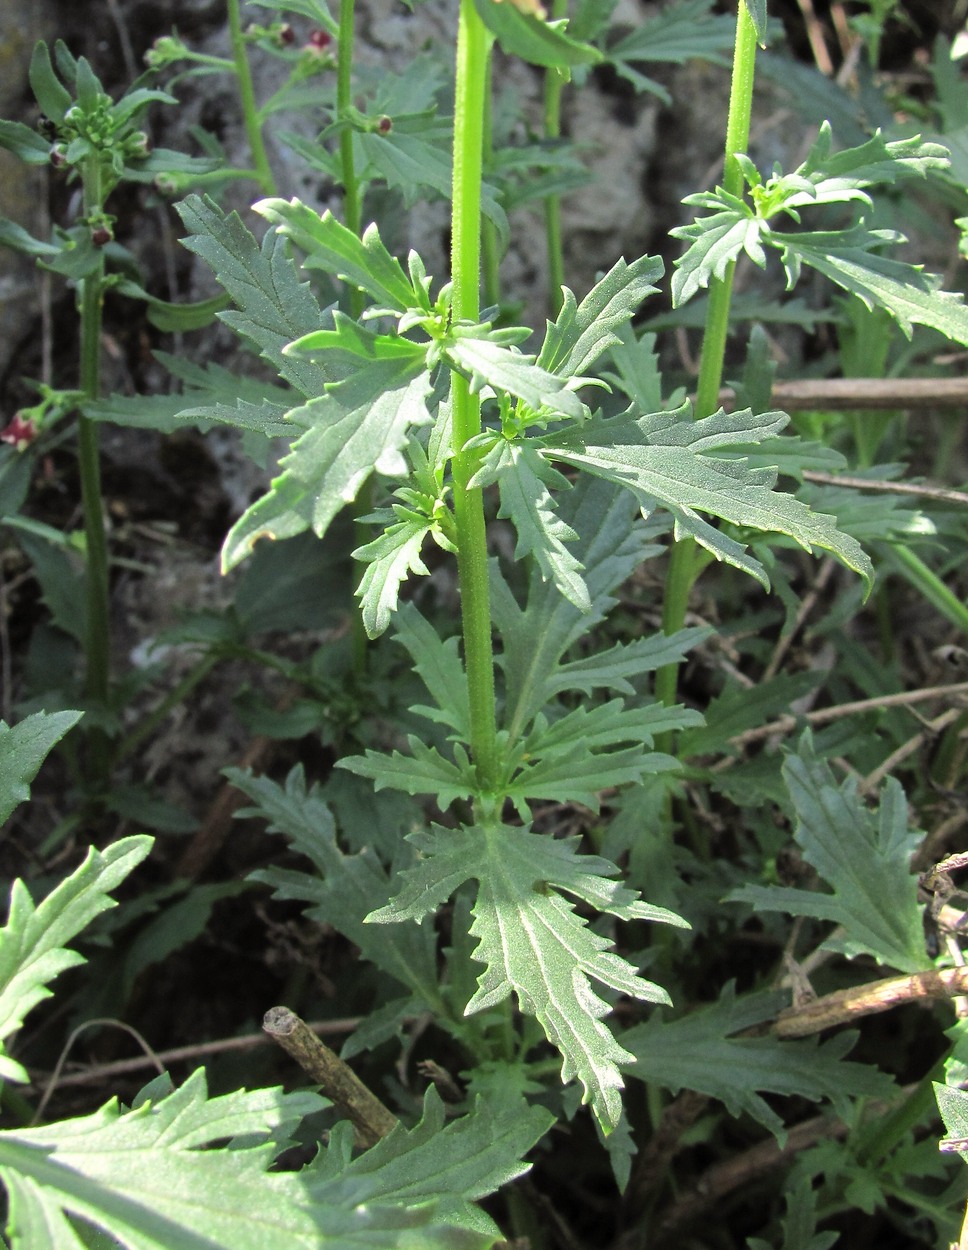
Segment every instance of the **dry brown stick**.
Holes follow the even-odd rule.
[[[812,726],[825,724],[845,716],[886,708],[907,706],[939,698],[968,693],[968,681],[941,686],[924,688],[876,697],[804,713],[802,717],[786,714],[769,723],[743,732],[729,739],[732,745],[739,746],[793,731],[802,721]]]
[[[48,1103],[56,1090],[62,1082],[61,1075],[73,1044],[82,1033],[89,1028],[108,1027],[115,1028],[127,1033],[142,1047],[145,1063],[155,1067],[159,1075],[164,1072],[163,1062],[153,1050],[145,1037],[130,1025],[114,1018],[93,1018],[76,1027],[70,1034],[62,1049],[52,1074],[46,1084],[31,1122],[32,1126],[42,1122]]]
[[[280,1006],[269,1009],[263,1020],[263,1030],[285,1050],[322,1089],[324,1093],[353,1124],[358,1145],[362,1148],[369,1148],[391,1132],[398,1125],[398,1120],[355,1074],[352,1069],[321,1041],[305,1022],[287,1007]]]
[[[789,1128],[785,1145],[781,1148],[772,1137],[762,1141],[742,1153],[709,1168],[664,1214],[648,1242],[649,1250],[658,1250],[670,1244],[680,1245],[681,1241],[673,1237],[685,1226],[694,1222],[710,1209],[720,1209],[722,1200],[735,1190],[777,1167],[787,1164],[794,1156],[822,1140],[846,1137],[850,1131],[850,1126],[834,1118],[821,1115]],[[899,1103],[876,1100],[866,1104],[866,1116],[883,1116]],[[911,1085],[900,1088],[902,1097],[909,1097],[917,1086]]]
[[[59,1088],[92,1084],[115,1077],[129,1075],[148,1067],[156,1067],[156,1060],[167,1066],[173,1063],[193,1060],[209,1055],[241,1050],[268,1044],[271,1039],[260,1033],[193,1044],[90,1067],[80,1071],[60,1075],[57,1083]],[[316,1033],[327,1034],[351,1033],[361,1022],[361,1016],[311,1024],[307,1026]],[[31,1081],[37,1086],[49,1078],[44,1074],[32,1070]]]
[[[869,794],[879,786],[882,780],[907,758],[923,747],[927,741],[935,736],[961,716],[961,709],[952,708],[928,723],[925,728],[897,748],[859,784],[858,790],[861,795]]]
[[[622,1203],[629,1218],[635,1218],[644,1210],[652,1193],[659,1188],[668,1173],[670,1160],[680,1147],[680,1139],[709,1104],[710,1096],[691,1090],[684,1090],[664,1108],[655,1131],[638,1156]]]
[[[685,1193],[665,1212],[648,1244],[658,1250],[661,1245],[680,1244],[674,1237],[682,1228],[698,1219],[710,1209],[716,1210],[727,1195],[756,1178],[788,1162],[800,1152],[822,1140],[845,1137],[849,1130],[847,1125],[829,1117],[819,1116],[791,1128],[782,1148],[771,1138],[761,1142],[742,1153],[710,1168],[700,1176],[689,1192]]]
[[[968,505],[968,492],[928,484],[878,480],[874,480],[849,475],[829,474],[811,470],[803,470],[804,479],[821,484],[827,484],[877,492],[909,495],[962,505]]]
[[[809,379],[776,382],[771,393],[771,402],[786,411],[819,410],[849,410],[918,409],[968,406],[968,378],[912,378],[906,379],[852,378]],[[735,393],[729,388],[722,388],[718,399],[725,407],[735,403]]]
[[[837,1025],[853,1022],[867,1015],[878,1013],[912,1002],[953,998],[968,992],[968,966],[939,970],[929,970],[903,977],[888,978],[860,986],[831,993],[805,1005],[780,1013],[773,1030],[781,1037],[793,1038],[807,1036]]]
[[[968,813],[960,805],[935,828],[929,832],[912,859],[912,871],[921,871],[934,865],[940,849],[944,848],[955,834],[968,822]]]
[[[766,681],[776,675],[783,660],[815,606],[819,598],[837,567],[836,562],[830,557],[821,562],[819,571],[810,590],[804,597],[797,612],[792,628],[780,638],[761,680]]]
[[[842,56],[846,59],[851,53],[853,49],[861,40],[852,32],[841,0],[831,0],[830,11],[831,20],[840,48]],[[840,73],[837,80],[843,85]]]
[[[554,1201],[534,1184],[529,1177],[525,1176],[516,1181],[523,1195],[531,1207],[535,1215],[546,1226],[541,1230],[550,1234],[554,1237],[554,1244],[562,1250],[584,1250],[584,1245],[570,1226]],[[508,1242],[498,1242],[494,1250],[530,1250],[532,1243],[528,1236]]]
[[[797,0],[803,17],[808,40],[818,69],[824,76],[829,78],[833,76],[834,68],[825,40],[822,27],[814,9],[812,0]]]

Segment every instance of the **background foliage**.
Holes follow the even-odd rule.
[[[947,1246],[959,1240],[966,1188],[961,866],[965,819],[964,391],[968,96],[964,4],[739,5],[680,0],[662,5],[471,3],[396,8],[386,22],[438,21],[443,35],[411,64],[372,63],[357,41],[374,15],[306,0],[237,7],[163,31],[112,8],[122,61],[147,52],[148,77],[122,80],[84,36],[34,50],[22,116],[0,122],[0,145],[44,180],[45,219],[0,222],[0,242],[37,265],[46,304],[3,380],[0,797],[10,909],[0,940],[0,1167],[11,1247],[486,1246],[514,1236],[537,1248]],[[703,125],[726,133],[727,162],[709,177],[693,155],[672,213],[639,256],[602,247],[585,282],[568,212],[597,155],[568,134],[603,99],[674,134],[696,108],[695,75],[711,84]],[[262,1013],[280,1001],[318,1024],[385,1106],[373,1108],[335,1056],[306,1042],[297,1066],[254,1042]],[[205,601],[164,624],[125,619],[126,607],[191,578]],[[520,248],[539,254],[547,295],[509,279]],[[764,111],[736,133],[755,60]],[[153,245],[152,221],[181,240],[177,256]],[[199,126],[154,137],[200,104]]]

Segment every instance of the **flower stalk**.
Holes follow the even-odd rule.
[[[250,67],[246,51],[244,34],[241,27],[240,0],[227,0],[227,11],[233,63],[238,85],[245,130],[252,157],[256,178],[263,193],[268,197],[277,194],[275,179],[269,161],[263,137]]]
[[[724,190],[739,198],[744,192],[744,179],[736,155],[746,153],[749,140],[757,41],[755,28],[745,0],[739,2],[725,146]],[[722,279],[711,279],[694,412],[697,420],[717,411],[724,365],[735,265],[730,263]],[[673,544],[663,608],[663,630],[672,635],[683,627],[691,589],[709,560],[691,537]],[[669,665],[657,672],[656,695],[669,706],[676,701],[679,665]]]
[[[466,379],[452,371],[453,485],[465,663],[469,693],[471,748],[481,789],[485,792],[495,789],[499,771],[485,522],[482,489],[468,486],[476,467],[476,455],[464,446],[481,431],[481,401]],[[487,104],[487,67],[492,42],[471,0],[460,0],[457,52],[454,136],[452,232],[452,314],[455,322],[478,320],[481,270],[481,197],[484,121]]]
[[[78,435],[79,468],[86,547],[86,601],[87,611],[85,657],[86,661],[85,692],[90,699],[102,704],[107,703],[110,671],[109,582],[107,543],[102,499],[98,428],[95,422],[82,414],[79,418]],[[80,341],[79,384],[82,400],[96,400],[100,393],[100,349],[104,279],[104,259],[99,255],[95,269],[79,283]],[[103,214],[100,160],[95,156],[88,159],[82,168],[84,211],[87,220],[98,220]]]
[[[551,194],[544,199],[544,208],[548,265],[548,301],[551,319],[557,317],[562,305],[562,288],[565,282],[561,210],[561,198],[559,194]],[[545,72],[544,95],[544,136],[551,143],[561,138],[561,99],[567,76],[560,68],[550,67]],[[556,19],[567,16],[567,0],[553,0],[552,15]]]

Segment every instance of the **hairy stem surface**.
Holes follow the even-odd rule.
[[[268,158],[263,138],[251,72],[241,25],[240,0],[227,0],[227,12],[233,60],[237,79],[245,129],[257,179],[264,194],[272,197],[277,193],[275,181]]]
[[[454,371],[452,375],[453,425],[453,484],[465,662],[469,695],[472,752],[481,789],[488,791],[496,785],[498,767],[493,662],[484,509],[481,489],[467,487],[476,467],[476,456],[463,448],[481,429],[480,396],[471,393],[468,381]],[[457,52],[454,137],[452,241],[453,318],[457,320],[477,321],[479,310],[482,160],[490,40],[472,0],[461,0]]]
[[[354,17],[355,0],[340,0],[337,52],[337,119],[346,122],[352,102],[352,76],[355,32]],[[340,132],[339,147],[345,225],[358,235],[362,232],[362,199],[355,161],[353,128],[347,124]],[[361,488],[353,504],[355,546],[364,546],[372,537],[370,530],[360,520],[372,511],[373,502],[372,483],[368,480]],[[367,668],[368,642],[361,610],[353,614],[352,637],[353,668],[361,676]],[[357,320],[361,317],[365,304],[364,293],[351,285],[348,293],[350,314]]]
[[[740,0],[737,24],[725,149],[724,189],[732,195],[741,196],[745,187],[742,172],[734,156],[745,153],[748,147],[756,51],[756,33],[745,0]],[[697,420],[717,410],[722,378],[735,266],[730,263],[722,280],[711,281],[694,412]],[[675,544],[672,549],[663,610],[664,633],[671,634],[683,628],[690,592],[705,563],[694,539],[688,538]],[[658,671],[656,683],[657,696],[667,704],[675,703],[679,665],[670,665]]]
[[[102,497],[98,430],[95,422],[81,414],[78,431],[79,466],[86,545],[86,695],[103,705],[108,697],[110,662],[109,589],[108,556]],[[100,391],[100,349],[104,271],[103,256],[94,271],[80,282],[80,344],[79,385],[84,399],[96,400]],[[85,216],[90,220],[103,212],[100,169],[95,158],[82,172]]]
[[[553,193],[545,198],[544,207],[548,264],[548,296],[550,315],[552,319],[556,318],[562,306],[562,287],[565,281],[561,215],[561,196]],[[557,141],[561,135],[561,100],[566,78],[558,68],[550,68],[545,71],[544,96],[544,136],[550,142]],[[567,16],[567,0],[554,0],[552,7],[552,16],[556,19]]]

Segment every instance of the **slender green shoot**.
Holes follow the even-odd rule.
[[[547,196],[544,201],[544,208],[548,262],[548,301],[551,319],[557,317],[562,305],[562,290],[565,280],[561,214],[561,196],[556,193]],[[561,134],[561,102],[563,89],[567,80],[565,72],[555,67],[550,67],[545,71],[544,92],[544,136],[549,141],[559,140]],[[552,18],[557,19],[567,16],[567,0],[554,0],[552,7]]]
[[[78,437],[79,465],[86,546],[86,695],[97,703],[104,704],[108,699],[110,667],[109,568],[101,483],[98,428],[96,423],[82,415],[79,419]],[[101,256],[94,271],[82,279],[80,285],[80,341],[79,386],[84,400],[98,399],[100,392],[100,349],[104,279],[104,262]],[[100,163],[96,156],[86,161],[82,169],[84,212],[88,220],[97,220],[103,213]]]
[[[484,300],[487,307],[498,307],[501,299],[500,269],[501,249],[496,224],[486,216],[482,221],[482,252]],[[488,57],[486,87],[486,105],[484,119],[483,142],[483,160],[485,169],[489,166],[493,153],[493,123],[492,60]]]
[[[757,40],[755,28],[745,0],[740,0],[738,13],[725,148],[724,189],[733,196],[742,196],[744,189],[742,171],[735,157],[745,153],[748,148]],[[730,263],[722,280],[711,280],[694,415],[698,419],[716,412],[722,380],[735,265]],[[697,552],[695,540],[689,538],[674,544],[671,555],[663,611],[663,630],[670,635],[682,628],[692,587],[706,563]],[[657,672],[656,693],[665,704],[675,704],[679,665],[670,665]]]
[[[252,77],[241,24],[240,0],[227,0],[227,11],[234,69],[238,83],[244,126],[252,157],[256,178],[264,194],[269,197],[277,194],[276,182],[269,162],[262,133]]]
[[[916,553],[904,545],[896,544],[887,548],[890,562],[896,569],[936,610],[968,636],[968,607]]]
[[[339,136],[340,165],[344,199],[343,208],[345,225],[359,236],[362,230],[362,195],[356,169],[354,149],[354,130],[347,120],[352,103],[352,78],[355,30],[354,23],[354,0],[340,0],[339,25],[337,40],[337,119],[344,123]],[[369,542],[373,535],[360,519],[372,511],[373,501],[372,483],[369,479],[361,488],[353,505],[355,543],[359,548]],[[352,636],[353,667],[357,675],[363,675],[367,666],[368,642],[362,614],[358,611],[353,615]],[[351,285],[348,289],[349,311],[354,318],[359,319],[365,308],[364,292]]]
[[[120,760],[130,755],[147,741],[173,710],[183,704],[191,693],[219,663],[223,657],[214,650],[203,655],[198,661],[164,697],[154,709],[130,731],[126,733],[116,752],[116,759]]]
[[[340,0],[339,26],[337,50],[337,119],[345,124],[339,135],[340,160],[344,199],[344,223],[359,236],[362,226],[362,208],[360,190],[356,172],[353,141],[354,131],[347,121],[352,101],[352,75],[354,48],[354,0]],[[362,313],[364,304],[363,292],[351,287],[350,297],[352,314],[357,317]]]
[[[469,695],[472,752],[482,791],[493,790],[499,775],[485,521],[482,490],[467,488],[476,467],[476,454],[464,450],[465,444],[481,431],[481,402],[464,377],[452,372],[453,427],[453,487],[465,661]],[[460,0],[457,52],[454,137],[452,233],[452,306],[454,321],[477,321],[481,267],[481,197],[484,122],[487,94],[487,71],[491,42],[472,0]]]

